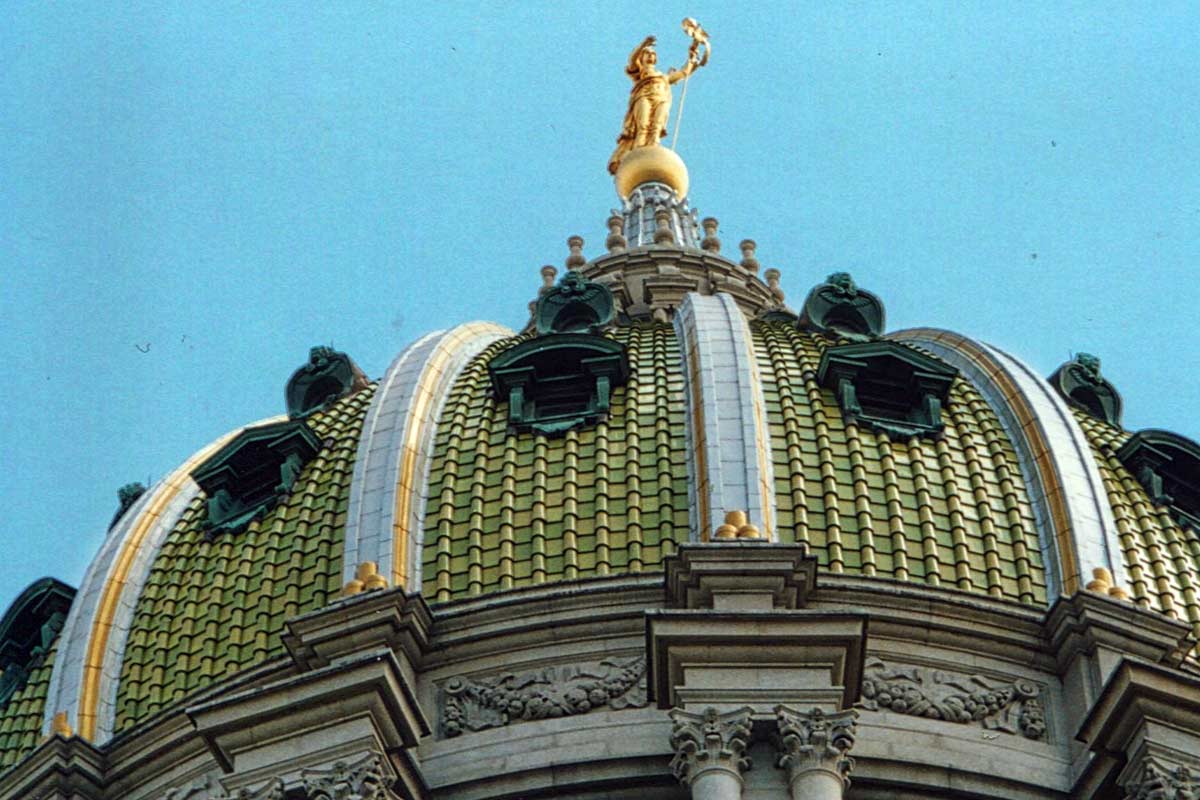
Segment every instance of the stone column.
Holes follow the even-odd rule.
[[[670,764],[673,773],[684,785],[690,787],[692,800],[740,800],[743,786],[742,773],[750,768],[750,760],[745,754],[751,735],[751,708],[745,708],[720,714],[716,708],[710,707],[700,714],[674,709],[669,713],[674,724],[670,741],[676,753]]]
[[[828,714],[817,708],[803,712],[781,705],[776,708],[778,731],[777,746],[780,752],[779,766],[786,770],[791,800],[841,800],[850,782],[849,776],[854,760],[847,755],[855,741],[857,713],[854,709]]]

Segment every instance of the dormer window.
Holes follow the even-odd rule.
[[[76,590],[52,578],[44,578],[28,586],[9,608],[0,622],[0,710],[25,685],[33,669],[41,664],[56,636],[63,627]]]
[[[818,368],[818,382],[834,391],[845,420],[901,437],[938,434],[942,429],[941,409],[947,398],[956,370],[928,356],[894,342],[876,341],[829,348],[825,352]]]
[[[1154,504],[1166,508],[1179,525],[1194,531],[1200,531],[1200,444],[1168,431],[1156,430],[1143,430],[1133,435],[1116,453],[1117,457],[1141,484]]]
[[[290,492],[303,467],[321,448],[321,443],[305,422],[288,421],[245,430],[195,470],[192,476],[208,496],[205,530],[211,536],[242,531],[253,521],[265,515]]]
[[[513,429],[551,435],[559,434],[576,427],[594,424],[607,416],[613,389],[624,384],[628,376],[628,363],[623,344],[597,334],[612,321],[614,304],[611,292],[606,286],[586,280],[579,272],[569,271],[559,283],[539,298],[533,321],[538,335],[519,344],[495,358],[489,366],[495,396],[498,402],[508,402],[508,420]]]
[[[303,418],[326,408],[337,400],[366,387],[369,383],[367,377],[347,354],[322,346],[311,348],[308,362],[296,371],[288,381],[285,391],[289,418],[294,419]]]

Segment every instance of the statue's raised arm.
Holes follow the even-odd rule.
[[[657,68],[656,38],[652,36],[648,37],[631,52],[625,71],[633,82],[627,111],[615,150],[608,164],[609,173],[615,174],[623,158],[632,150],[640,147],[657,146],[660,139],[666,136],[666,126],[672,102],[671,85],[689,76],[699,67],[707,63],[709,52],[708,36],[692,18],[686,18],[683,24],[684,30],[693,38],[687,60],[680,69],[671,69],[665,74]]]

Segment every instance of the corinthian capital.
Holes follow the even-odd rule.
[[[844,790],[849,784],[849,774],[853,766],[853,759],[847,755],[855,742],[857,711],[849,710],[828,714],[816,707],[806,713],[781,705],[776,707],[778,730],[777,746],[780,752],[779,766],[787,770],[789,783],[793,784],[807,773],[825,773],[837,778]]]
[[[675,777],[688,786],[709,770],[722,770],[740,778],[741,773],[751,768],[751,761],[744,753],[750,741],[752,708],[745,708],[720,714],[715,708],[710,707],[700,714],[674,709],[669,713],[674,724],[670,742],[676,751],[670,765]]]
[[[1167,765],[1148,758],[1143,764],[1124,785],[1127,800],[1200,800],[1200,777],[1186,766]]]

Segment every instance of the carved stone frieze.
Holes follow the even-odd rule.
[[[777,731],[776,745],[780,755],[778,765],[787,771],[790,785],[807,773],[818,772],[829,773],[839,781],[843,789],[849,785],[849,775],[855,762],[848,754],[855,742],[857,711],[849,710],[826,714],[818,707],[804,713],[783,705],[776,707]]]
[[[211,778],[206,775],[192,781],[187,785],[170,789],[163,795],[162,800],[195,800],[201,796],[207,796],[207,792],[212,786]]]
[[[686,785],[690,785],[705,771],[717,769],[739,776],[751,767],[751,759],[745,755],[752,734],[751,721],[752,709],[748,708],[722,713],[710,707],[700,714],[674,709],[669,713],[673,723],[671,743],[676,752],[669,766],[676,778]]]
[[[603,707],[615,710],[634,707],[644,707],[647,703],[644,681],[646,662],[644,655],[635,657],[606,659],[596,663],[555,666],[519,673],[508,672],[493,676],[473,678],[457,677],[449,679],[442,687],[441,734],[446,737],[508,725],[513,722],[576,715]]]
[[[244,787],[222,797],[218,800],[285,800],[286,795],[285,786],[282,780],[277,777],[254,789]]]
[[[1186,766],[1161,763],[1152,758],[1148,758],[1125,783],[1126,800],[1200,800],[1200,776]]]
[[[889,666],[877,658],[868,658],[864,673],[861,704],[865,708],[873,711],[882,710],[963,724],[977,722],[987,729],[1020,734],[1032,740],[1043,739],[1047,733],[1040,686],[1025,680],[1016,680],[1006,683],[980,675],[966,675],[915,666]]]
[[[290,797],[301,798],[305,800],[389,800],[394,796],[388,791],[385,767],[377,754],[368,754],[353,762],[338,761],[328,768],[303,770],[298,781],[274,778],[254,789],[242,788],[226,796],[221,800],[285,800]]]

